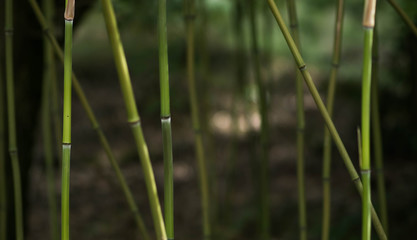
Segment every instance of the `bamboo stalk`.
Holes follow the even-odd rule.
[[[379,81],[378,72],[379,55],[378,52],[378,38],[377,29],[375,25],[374,33],[372,55],[372,71],[371,94],[371,110],[372,132],[373,150],[375,162],[375,173],[377,181],[377,187],[379,206],[379,212],[380,210],[382,224],[387,235],[388,235],[388,211],[386,197],[386,193],[384,175],[383,150],[382,137],[380,119],[379,107],[378,86],[378,79]]]
[[[273,0],[268,0],[269,5],[272,12],[277,22],[292,54],[314,100],[329,130],[331,134],[332,138],[336,145],[352,180],[362,198],[363,187],[358,174],[354,166],[334,125],[319,94],[305,63],[298,50],[293,39],[292,38],[283,20],[278,8]],[[371,205],[371,210],[372,220],[375,229],[380,239],[386,240],[387,238],[384,231],[380,221],[373,207]]]
[[[323,184],[323,207],[322,230],[322,240],[328,240],[330,233],[331,205],[331,186],[330,182],[331,162],[332,142],[329,130],[325,127],[324,131],[323,150],[323,176],[322,180]],[[341,48],[342,36],[344,8],[344,0],[338,0],[336,11],[336,20],[334,38],[333,48],[332,67],[329,82],[327,94],[327,102],[326,107],[330,117],[332,117],[333,110],[334,98],[336,87],[336,83],[340,61]]]
[[[4,93],[5,95],[4,86],[4,81],[3,76],[4,73],[1,60],[0,61],[0,240],[6,240],[7,232],[7,195],[5,170],[6,162],[6,150],[5,148],[6,144],[5,126],[6,122],[5,109]],[[0,46],[0,56],[3,56],[3,54]],[[0,43],[3,44],[2,39],[0,39]]]
[[[362,78],[362,117],[361,122],[362,150],[361,173],[363,184],[362,213],[362,240],[371,240],[371,205],[370,164],[370,115],[371,93],[372,60],[373,30],[375,23],[376,0],[366,0],[364,9],[363,24],[365,34],[364,43],[363,71]]]
[[[304,104],[304,99],[303,82],[302,77],[300,73],[297,68],[296,73],[296,91],[297,123],[296,143],[297,147],[297,168],[298,198],[299,220],[299,232],[301,240],[307,240],[307,215],[306,208],[305,189],[304,156],[304,135],[305,127]],[[288,10],[290,22],[291,33],[298,49],[301,49],[300,39],[299,35],[297,15],[295,0],[288,0]]]
[[[150,240],[149,235],[142,219],[138,208],[135,202],[132,194],[123,175],[107,140],[90,106],[82,88],[79,82],[74,73],[72,73],[73,86],[76,93],[91,123],[93,128],[96,132],[110,162],[115,172],[117,178],[120,184],[126,199],[131,211],[134,215],[135,221],[142,235],[143,239]],[[46,36],[51,43],[56,54],[62,63],[64,62],[64,54],[62,50],[59,46],[57,41],[50,31],[47,24],[45,19],[38,5],[35,0],[29,0],[32,7],[37,18],[43,29],[43,31]]]
[[[194,65],[194,29],[196,13],[195,12],[194,0],[184,0],[185,12],[187,55],[186,59],[187,71],[187,77],[189,93],[189,99],[191,110],[191,116],[195,139],[195,150],[199,174],[202,214],[203,236],[204,240],[210,240],[212,236],[211,222],[210,217],[211,211],[208,174],[207,170],[206,155],[204,151],[204,146],[200,118],[199,105],[195,80]]]
[[[265,240],[270,238],[270,214],[269,191],[268,157],[268,115],[266,95],[266,91],[261,74],[261,69],[257,35],[256,14],[256,7],[255,0],[250,0],[250,22],[252,45],[252,52],[255,76],[255,80],[257,84],[259,100],[258,101],[261,118],[261,131],[260,136],[261,147],[260,166],[260,204],[260,229],[261,239]]]
[[[50,106],[51,100],[50,95],[51,82],[55,80],[55,72],[54,55],[52,46],[46,37],[44,37],[44,70],[42,94],[42,102],[41,106],[42,116],[42,130],[44,150],[45,158],[46,172],[48,195],[49,215],[49,219],[51,239],[55,240],[59,239],[58,221],[55,185],[55,176],[53,162],[53,158],[51,124]],[[43,0],[43,6],[47,21],[52,24],[53,20],[54,2],[50,0]]]
[[[14,84],[13,50],[13,0],[5,0],[5,47],[6,69],[7,104],[8,114],[9,149],[9,152],[12,164],[12,170],[14,189],[15,220],[16,240],[23,240],[24,238],[23,217],[21,183],[19,160],[18,155],[16,127],[15,113]]]
[[[130,125],[135,139],[136,145],[144,173],[151,209],[152,217],[153,217],[156,234],[158,240],[166,240],[167,238],[164,221],[162,215],[160,204],[158,197],[156,184],[147,146],[144,138],[139,116],[136,105],[133,90],[132,88],[126,60],[117,25],[113,7],[110,0],[102,0],[104,18],[105,18],[106,25],[112,48],[116,66],[119,76],[120,83],[124,99],[127,112],[128,121]]]
[[[62,151],[62,171],[61,204],[61,240],[70,240],[69,204],[70,190],[70,165],[71,143],[71,113],[72,91],[72,45],[73,23],[74,16],[75,0],[67,0],[66,3],[64,16],[65,24],[64,62],[64,80],[63,113],[63,128]]]
[[[393,0],[388,0],[389,3],[400,16],[416,37],[417,37],[417,28],[413,21],[410,18],[400,6]]]
[[[158,29],[159,51],[160,84],[161,104],[161,118],[163,142],[164,172],[164,195],[165,217],[165,224],[168,239],[174,239],[174,190],[173,167],[172,138],[170,104],[169,78],[168,55],[167,30],[166,15],[166,0],[158,0]]]

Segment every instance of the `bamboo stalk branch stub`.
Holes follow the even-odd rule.
[[[366,0],[365,3],[364,13],[363,18],[363,26],[367,28],[374,28],[375,24],[375,16],[376,4],[376,0]]]
[[[72,21],[74,19],[75,5],[75,0],[68,0],[65,10],[64,15],[64,19],[68,21]]]

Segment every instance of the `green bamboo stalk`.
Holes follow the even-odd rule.
[[[158,240],[166,240],[167,238],[164,221],[162,215],[160,204],[157,193],[157,189],[148,150],[143,134],[139,116],[136,105],[133,90],[131,84],[128,68],[125,55],[120,37],[112,4],[110,0],[102,0],[104,18],[105,18],[106,25],[112,48],[116,66],[119,76],[120,83],[126,107],[127,113],[128,121],[131,126],[144,173],[152,215],[154,222],[156,234]]]
[[[7,195],[5,170],[6,158],[5,146],[6,142],[5,129],[6,118],[4,109],[5,109],[4,93],[5,94],[4,88],[3,75],[4,73],[1,60],[0,61],[0,240],[6,240],[7,232]],[[0,46],[0,56],[3,56],[3,54]],[[0,41],[2,44],[1,38]]]
[[[70,240],[69,202],[70,192],[70,165],[71,143],[71,122],[72,82],[72,45],[73,23],[74,16],[75,0],[67,0],[66,3],[64,16],[65,22],[64,64],[64,80],[63,113],[63,129],[62,152],[62,165],[61,210],[61,240]]]
[[[158,29],[159,51],[160,84],[161,104],[161,118],[163,142],[164,170],[164,196],[165,218],[165,225],[168,239],[174,239],[174,190],[173,167],[172,140],[171,122],[170,103],[169,78],[168,55],[167,30],[166,15],[166,0],[158,0]]]
[[[372,55],[372,70],[371,93],[371,106],[372,136],[374,158],[375,160],[375,173],[377,181],[377,187],[379,207],[379,212],[380,210],[382,224],[387,235],[388,235],[388,214],[386,198],[386,193],[384,175],[383,153],[383,149],[381,129],[379,109],[378,88],[378,64],[379,60],[378,47],[378,38],[377,29],[375,25],[374,33]]]
[[[50,95],[51,82],[55,80],[55,72],[54,55],[52,46],[46,37],[44,37],[44,70],[42,94],[42,103],[41,107],[42,115],[42,130],[45,159],[48,196],[50,229],[51,239],[55,240],[59,239],[58,220],[55,187],[55,177],[53,163],[53,153],[52,144],[51,125],[50,104],[51,102]],[[50,0],[43,0],[43,6],[47,20],[50,24],[53,20],[54,2]]]
[[[8,116],[9,145],[9,152],[12,164],[12,170],[14,186],[15,223],[16,239],[19,240],[24,240],[23,221],[22,196],[20,170],[18,154],[16,130],[15,110],[14,87],[13,47],[13,0],[5,0],[5,47],[6,69],[7,102]]]
[[[82,88],[79,82],[74,73],[72,73],[73,86],[76,93],[84,109],[85,110],[94,130],[95,130],[111,164],[116,174],[118,180],[121,186],[126,199],[131,211],[134,215],[135,220],[144,240],[151,240],[149,235],[142,219],[139,211],[132,194],[123,175],[107,140],[90,106]],[[47,23],[38,5],[35,0],[29,0],[30,3],[38,20],[42,27],[44,33],[48,39],[51,43],[56,54],[62,63],[64,63],[64,54],[57,41],[50,31]]]
[[[362,81],[362,117],[361,122],[362,150],[361,173],[363,184],[362,213],[362,240],[371,240],[371,200],[370,169],[370,115],[371,93],[372,60],[372,54],[373,32],[375,22],[376,0],[366,0],[364,8],[363,25],[365,33],[364,46],[363,68]]]
[[[189,92],[189,99],[191,110],[191,116],[195,137],[195,146],[196,156],[199,173],[202,213],[203,236],[204,240],[210,240],[212,237],[210,214],[211,214],[210,208],[209,183],[207,169],[207,164],[205,159],[206,155],[204,151],[204,146],[200,119],[199,106],[195,81],[194,64],[194,34],[195,16],[196,18],[194,0],[184,0],[185,8],[186,38],[187,48],[187,55],[186,59],[187,69],[187,77]]]
[[[261,132],[260,136],[261,146],[260,169],[259,175],[260,181],[260,238],[263,240],[270,239],[270,214],[269,191],[269,186],[268,182],[269,178],[268,169],[268,115],[266,95],[266,91],[261,74],[261,69],[257,35],[256,12],[256,7],[255,0],[250,0],[250,22],[252,45],[252,53],[254,66],[255,78],[257,84],[259,100],[259,109],[261,117]]]
[[[332,143],[330,133],[326,126],[324,130],[323,151],[323,175],[322,179],[323,185],[323,197],[322,232],[322,240],[328,240],[330,233],[331,205],[331,186],[330,182],[331,162]],[[333,55],[331,64],[332,66],[329,82],[327,94],[327,102],[326,107],[330,117],[332,117],[336,83],[340,62],[341,48],[342,36],[344,8],[344,0],[338,0],[336,11],[336,20],[334,37],[333,50]]]
[[[268,0],[269,5],[272,12],[277,22],[292,54],[314,100],[329,130],[331,134],[332,138],[336,145],[352,180],[362,198],[363,187],[358,174],[335,127],[333,122],[330,117],[314,83],[305,63],[298,50],[296,46],[294,41],[291,36],[280,13],[278,8],[273,0]],[[381,223],[374,209],[371,205],[371,210],[372,220],[375,229],[380,239],[384,240],[387,239]]]
[[[400,6],[393,0],[388,0],[388,1],[390,4],[400,16],[416,37],[417,37],[417,28],[413,21],[410,18]]]
[[[300,240],[307,240],[307,216],[306,207],[305,190],[304,157],[304,135],[305,127],[304,104],[304,100],[303,81],[302,77],[300,73],[297,68],[296,73],[296,94],[297,116],[297,131],[296,135],[297,147],[297,168],[298,198],[299,218],[299,222]],[[301,45],[300,40],[298,26],[297,14],[295,0],[288,0],[288,10],[290,22],[291,33],[298,49],[301,49]]]

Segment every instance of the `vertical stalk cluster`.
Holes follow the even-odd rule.
[[[6,120],[5,111],[5,102],[4,93],[5,95],[3,74],[4,74],[2,66],[2,62],[0,59],[0,239],[6,239],[7,233],[7,197],[5,169],[6,163],[6,155],[5,148],[6,144],[5,127]],[[0,58],[4,55],[0,50]],[[0,41],[2,44],[1,38]],[[0,49],[1,51],[1,46]]]
[[[304,157],[304,134],[305,128],[304,105],[304,99],[303,82],[302,77],[300,73],[297,68],[296,73],[296,91],[297,125],[296,143],[297,149],[297,171],[298,193],[299,222],[300,240],[307,240],[307,218],[306,207],[305,190]],[[296,8],[295,0],[288,0],[288,10],[289,14],[290,22],[291,33],[298,49],[301,49]]]
[[[147,146],[144,138],[139,115],[137,110],[126,59],[117,25],[113,7],[110,0],[102,0],[103,10],[106,25],[112,48],[116,66],[119,76],[120,84],[124,99],[127,112],[128,122],[130,124],[143,169],[149,200],[157,238],[159,240],[167,240],[167,235],[159,201],[156,184]]]
[[[377,186],[376,184],[378,195],[379,209],[383,226],[386,233],[388,236],[388,210],[387,205],[385,184],[384,175],[383,150],[381,127],[380,118],[379,108],[378,85],[379,80],[378,73],[379,54],[378,47],[378,37],[376,25],[375,24],[372,52],[372,69],[371,92],[371,112],[372,134],[373,150],[375,162],[375,173],[377,182]]]
[[[57,208],[55,197],[55,178],[53,162],[53,154],[51,124],[50,106],[51,100],[51,85],[52,81],[55,81],[55,64],[52,46],[46,37],[44,37],[44,69],[42,93],[42,103],[41,107],[42,115],[42,130],[45,159],[47,184],[48,193],[49,215],[49,221],[51,233],[51,239],[55,240],[59,239]],[[45,12],[46,18],[50,26],[53,26],[52,21],[53,23],[54,2],[50,0],[43,0],[43,7]]]
[[[194,36],[195,16],[196,18],[194,0],[184,0],[185,8],[186,38],[187,47],[186,59],[187,77],[189,92],[189,97],[191,112],[192,124],[195,136],[195,147],[199,173],[201,197],[203,231],[204,239],[210,240],[212,233],[210,215],[210,205],[209,186],[207,168],[207,164],[206,164],[202,132],[200,118],[198,98],[195,80],[194,63],[195,61],[194,56],[195,56],[194,52],[195,48],[194,43]]]
[[[75,0],[67,0],[64,14],[65,26],[64,60],[64,74],[63,119],[63,130],[62,153],[62,165],[61,210],[61,240],[70,240],[69,233],[69,218],[70,172],[71,137],[71,103],[72,99],[71,95],[72,85],[71,79],[72,75],[72,44],[73,22],[74,16]]]
[[[134,216],[136,223],[142,235],[143,239],[150,240],[150,237],[145,226],[142,218],[141,218],[139,210],[135,202],[132,194],[123,175],[107,140],[95,116],[79,83],[79,82],[74,73],[72,73],[72,81],[74,89],[91,123],[93,128],[96,132],[110,162],[115,172],[117,178],[120,184],[128,204],[131,211]],[[43,29],[43,32],[52,45],[53,49],[58,57],[63,64],[64,62],[64,54],[61,48],[60,48],[56,39],[51,33],[45,18],[42,13],[38,5],[35,0],[29,0],[29,4],[30,3],[37,18]]]
[[[165,217],[165,225],[168,239],[174,239],[174,191],[173,168],[172,139],[171,123],[170,102],[169,79],[168,54],[166,11],[166,0],[158,0],[158,30],[159,52],[160,87],[161,107],[161,118],[163,142],[164,172],[164,195]]]
[[[357,189],[359,194],[362,196],[363,191],[363,187],[358,174],[354,167],[352,162],[340,137],[335,127],[333,122],[330,117],[314,83],[305,63],[299,52],[297,47],[288,30],[277,6],[273,0],[268,0],[269,5],[272,12],[277,22],[297,65],[300,70],[302,75],[313,98],[326,124],[337,147],[351,178]],[[372,205],[370,206],[371,212],[372,220],[375,229],[380,239],[387,239],[384,231],[380,221]]]
[[[323,197],[322,240],[328,240],[330,233],[331,205],[331,186],[330,182],[331,162],[332,142],[329,130],[325,127],[324,131],[323,150],[323,171],[322,175],[323,189]],[[337,76],[340,63],[341,47],[342,39],[342,35],[344,12],[344,0],[338,0],[336,11],[336,20],[334,37],[333,48],[333,55],[331,65],[332,66],[330,76],[328,88],[327,93],[327,100],[326,107],[330,117],[332,117]]]
[[[361,169],[361,175],[363,183],[362,212],[362,240],[370,240],[371,234],[370,228],[371,222],[371,199],[370,168],[370,115],[371,93],[372,60],[372,54],[373,32],[375,21],[376,0],[366,0],[364,8],[363,25],[365,34],[364,43],[363,69],[362,80],[362,110],[361,129],[362,151],[362,160],[360,165]]]
[[[257,34],[256,13],[256,0],[249,0],[250,4],[249,6],[250,10],[250,21],[252,45],[252,54],[254,66],[255,78],[257,84],[259,100],[258,100],[261,119],[261,132],[260,136],[261,148],[259,181],[260,187],[260,232],[262,240],[269,239],[270,237],[270,213],[269,190],[268,158],[268,115],[266,95],[266,91],[261,74],[261,67]]]
[[[13,0],[5,0],[5,49],[6,71],[7,104],[8,116],[9,147],[9,152],[11,160],[14,190],[15,221],[16,240],[24,240],[23,221],[22,196],[20,170],[17,145],[16,126],[15,114],[14,83],[13,50]]]

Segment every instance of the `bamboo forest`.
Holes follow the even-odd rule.
[[[88,240],[92,239],[121,240],[326,240],[417,239],[417,169],[417,0],[154,0],[0,0],[0,157],[0,240]]]

